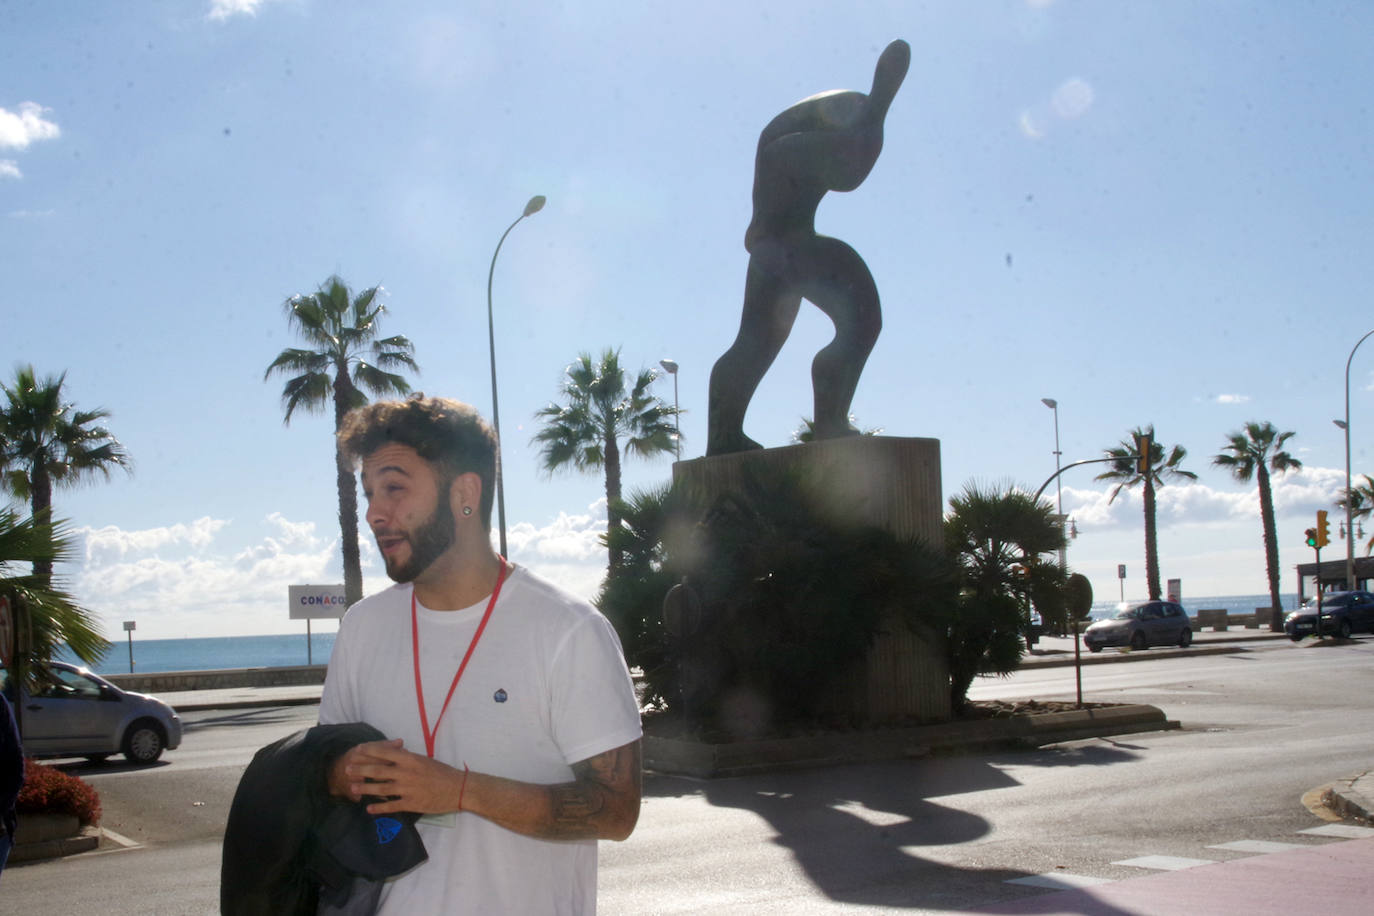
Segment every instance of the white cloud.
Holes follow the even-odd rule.
[[[527,522],[518,524],[508,530],[508,542],[511,552],[560,562],[569,561],[584,561],[604,556],[606,548],[597,541],[605,529],[605,499],[589,507],[589,514],[571,515],[562,512],[552,521],[539,529]]]
[[[34,102],[27,101],[20,103],[17,113],[0,107],[0,149],[26,149],[32,142],[55,138],[60,135],[60,129],[57,124],[44,117],[44,113],[50,110]]]
[[[1156,489],[1156,519],[1161,528],[1178,524],[1212,524],[1259,518],[1258,489],[1256,484],[1239,484],[1232,491],[1198,483],[1171,483]],[[1306,467],[1296,472],[1271,477],[1275,513],[1277,517],[1308,515],[1321,508],[1330,508],[1344,487],[1344,470]],[[1098,490],[1066,487],[1063,492],[1065,510],[1080,528],[1136,527],[1140,524],[1143,497],[1139,489],[1123,489],[1109,505],[1111,486]]]
[[[211,8],[208,14],[209,19],[217,21],[224,21],[239,15],[255,16],[258,9],[267,0],[211,0]]]
[[[202,550],[213,542],[215,535],[230,522],[204,517],[188,524],[179,523],[168,527],[131,531],[125,531],[113,525],[98,529],[80,528],[75,533],[84,538],[87,563],[103,563],[113,559],[121,559],[130,553],[150,553],[169,545],[186,545],[196,550]]]
[[[338,536],[332,527],[322,533],[315,521],[294,521],[274,512],[252,525],[207,517],[151,529],[124,530],[115,526],[76,529],[84,541],[83,563],[65,572],[70,589],[82,604],[100,615],[107,636],[117,632],[121,620],[137,619],[139,636],[146,639],[297,632],[301,622],[287,619],[286,592],[290,584],[341,582],[342,578]],[[561,513],[541,527],[525,522],[514,525],[508,533],[512,557],[571,593],[588,600],[596,595],[605,572],[606,554],[598,539],[605,527],[604,498],[580,514]],[[360,540],[365,593],[372,594],[390,586],[371,538]]]
[[[13,160],[8,160],[0,159],[0,178],[12,178],[17,179],[22,177],[18,164]]]
[[[1249,395],[1233,394],[1220,394],[1215,397],[1216,403],[1225,405],[1246,403],[1250,401]]]

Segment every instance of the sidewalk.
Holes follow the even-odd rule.
[[[1166,871],[1142,877],[1026,897],[964,912],[1000,916],[1223,916],[1228,913],[1249,916],[1288,916],[1299,913],[1319,913],[1325,916],[1364,916],[1374,911],[1374,884],[1369,880],[1374,863],[1374,828],[1345,827],[1348,834],[1364,831],[1364,838],[1271,852],[1228,861]],[[1337,830],[1327,835],[1341,836]]]

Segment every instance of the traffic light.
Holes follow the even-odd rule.
[[[1149,473],[1152,465],[1151,456],[1153,432],[1134,435],[1137,449],[1137,459],[1136,468],[1139,474],[1145,475]]]
[[[1308,528],[1305,532],[1307,546],[1314,548],[1318,548],[1318,539],[1316,529],[1312,528]]]
[[[1326,510],[1317,510],[1317,525],[1316,529],[1317,539],[1316,545],[1318,548],[1326,546],[1329,542],[1329,525]]]

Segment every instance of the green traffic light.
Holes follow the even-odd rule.
[[[1315,549],[1318,545],[1318,540],[1316,530],[1310,528],[1305,531],[1306,537],[1306,545]]]

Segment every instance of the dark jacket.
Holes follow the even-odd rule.
[[[24,783],[25,767],[20,736],[9,702],[4,696],[0,694],[0,831],[12,839],[16,826],[15,802]]]
[[[259,750],[243,774],[230,809],[223,844],[220,899],[223,916],[251,916],[332,913],[362,914],[374,912],[382,880],[410,869],[427,858],[411,814],[372,816],[359,804],[329,796],[326,774],[335,759],[357,744],[384,739],[385,735],[367,724],[320,725],[293,734]]]

